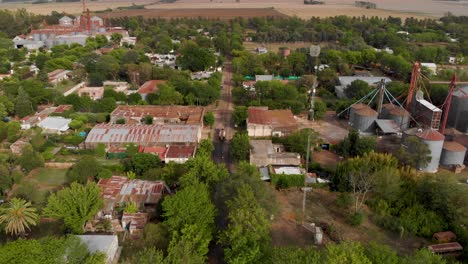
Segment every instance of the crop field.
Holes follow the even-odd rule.
[[[272,16],[284,15],[295,16],[306,19],[313,17],[327,17],[340,15],[357,16],[369,16],[386,17],[391,16],[405,18],[409,17],[422,18],[442,16],[448,12],[458,15],[468,14],[468,1],[453,2],[426,0],[413,0],[409,2],[402,0],[377,0],[371,1],[377,4],[377,9],[367,9],[355,7],[354,0],[326,0],[324,5],[304,5],[302,0],[241,0],[237,2],[233,0],[179,0],[174,3],[161,3],[157,0],[100,0],[98,1],[88,1],[87,6],[91,12],[113,9],[112,13],[107,13],[109,17],[124,16],[135,16],[173,18],[188,17],[199,17],[229,19],[233,17]],[[79,14],[83,8],[80,2],[65,3],[28,4],[22,3],[0,3],[0,8],[9,9],[15,9],[24,8],[31,12],[41,14],[49,14],[53,11],[64,12],[72,14]],[[119,7],[128,7],[133,5],[144,5],[146,9],[115,11]]]
[[[224,8],[210,8],[206,9],[198,8],[178,8],[176,9],[151,9],[129,10],[115,11],[108,13],[104,13],[103,16],[107,18],[112,18],[129,16],[141,16],[145,18],[162,18],[166,19],[177,18],[196,18],[201,17],[211,19],[231,19],[237,17],[242,17],[246,18],[253,17],[272,17],[287,16],[271,8],[238,8],[234,9]]]

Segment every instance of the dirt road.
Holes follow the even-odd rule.
[[[215,118],[215,122],[212,133],[213,137],[213,142],[215,149],[212,155],[212,159],[218,164],[225,163],[227,168],[230,170],[232,169],[232,164],[231,159],[229,155],[229,141],[232,137],[234,133],[233,123],[232,125],[231,117],[233,110],[233,106],[231,93],[232,87],[232,66],[230,61],[227,61],[224,66],[222,86],[221,96],[217,108],[213,111]],[[224,128],[226,135],[226,140],[222,141],[218,138],[218,134],[219,130]]]

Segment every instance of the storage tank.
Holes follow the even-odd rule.
[[[362,103],[358,103],[351,106],[349,114],[349,123],[352,124],[353,124],[355,112],[358,110],[365,108],[368,108],[368,105]]]
[[[361,109],[355,111],[353,119],[352,127],[357,130],[361,132],[374,132],[375,130],[375,121],[378,117],[378,113],[374,110],[369,107]]]
[[[448,120],[448,126],[454,127],[458,130],[463,133],[468,133],[468,86],[466,86],[461,88],[453,93],[452,102],[449,113]]]
[[[41,39],[40,34],[36,33],[34,34],[33,35],[33,40],[36,41],[41,41]]]
[[[387,104],[383,104],[382,106],[382,110],[380,115],[380,119],[390,119],[390,111],[396,108],[397,108],[397,106],[393,104],[389,103]]]
[[[406,130],[409,126],[410,118],[410,114],[404,109],[400,107],[397,107],[390,110],[388,118],[394,121],[398,125],[401,130]]]
[[[437,131],[432,129],[427,129],[417,133],[416,135],[421,141],[427,145],[430,151],[431,160],[425,168],[419,168],[423,171],[432,173],[437,172],[443,146],[445,137]]]
[[[446,141],[445,143],[444,141],[440,162],[441,163],[439,164],[448,166],[455,165],[462,165],[464,162],[465,157],[466,153],[466,147],[456,142],[452,141]]]
[[[47,40],[48,38],[46,34],[41,34],[40,36],[40,40],[43,41]]]

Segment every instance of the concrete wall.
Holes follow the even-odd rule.
[[[247,124],[247,129],[249,138],[250,137],[267,137],[272,136],[272,130],[270,126],[265,125],[251,124]]]

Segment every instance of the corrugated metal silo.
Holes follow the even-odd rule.
[[[360,109],[354,112],[352,127],[357,130],[361,132],[374,132],[375,130],[375,121],[378,117],[378,113],[374,110],[369,107],[365,107],[367,108]]]
[[[36,41],[41,41],[41,39],[40,34],[36,33],[34,34],[33,35],[33,40]]]
[[[404,109],[400,107],[396,107],[396,108],[390,110],[388,118],[394,120],[396,124],[400,127],[401,130],[404,130],[408,128],[409,126],[410,118],[410,114]]]
[[[353,124],[355,113],[356,111],[361,109],[368,108],[368,105],[362,103],[358,103],[351,106],[349,114],[349,123],[352,124]]]
[[[420,168],[423,171],[432,173],[437,172],[443,146],[445,137],[437,131],[432,129],[428,129],[417,133],[416,135],[421,141],[427,145],[431,153],[430,152],[431,159],[427,166]]]
[[[462,165],[464,162],[465,157],[466,153],[466,147],[456,142],[452,141],[448,141],[444,142],[441,156],[440,163],[442,165],[450,166],[451,165]]]
[[[422,129],[418,128],[414,127],[416,128],[412,128],[405,130],[402,134],[402,140],[401,142],[403,146],[409,147],[407,143],[407,139],[412,136],[416,136],[417,133],[422,131]]]
[[[393,104],[389,103],[382,105],[382,110],[380,115],[380,119],[390,119],[390,111],[396,108],[397,108],[397,106]]]
[[[453,93],[452,102],[449,113],[448,122],[448,126],[454,127],[458,130],[463,133],[468,133],[468,86],[466,86],[461,88]]]

